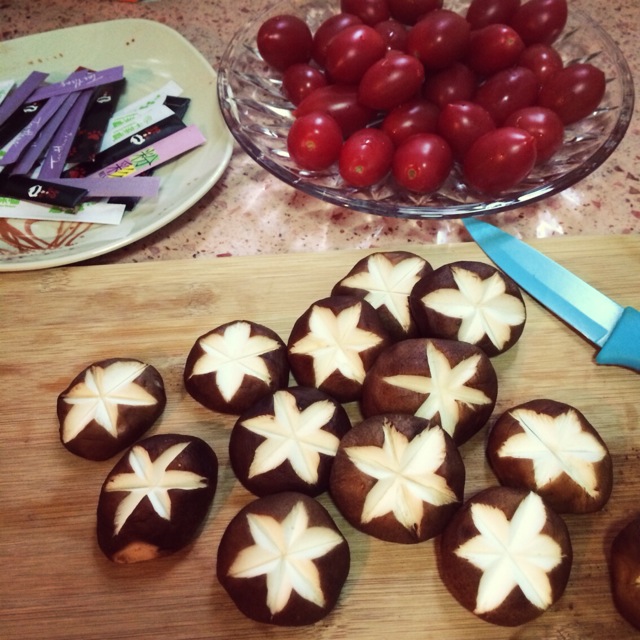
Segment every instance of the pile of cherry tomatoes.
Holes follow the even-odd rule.
[[[293,15],[279,15],[265,20],[257,34],[257,47],[265,62],[282,74],[282,91],[296,108],[287,140],[289,154],[301,169],[322,171],[336,164],[343,181],[355,187],[369,187],[392,173],[397,184],[416,193],[436,192],[447,179],[455,163],[459,163],[466,184],[478,192],[494,196],[520,183],[538,163],[547,162],[563,143],[564,128],[594,112],[606,92],[604,72],[588,62],[564,64],[553,44],[567,24],[567,0],[471,0],[465,15],[443,7],[443,0],[340,0],[340,11],[324,21],[313,33],[305,21]]]

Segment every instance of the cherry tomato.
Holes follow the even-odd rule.
[[[285,71],[283,75],[282,85],[284,94],[292,104],[299,105],[304,98],[316,89],[327,84],[326,76],[317,68],[305,63],[298,63],[288,67]]]
[[[400,105],[388,112],[381,125],[381,129],[387,133],[396,147],[409,137],[418,133],[436,133],[439,111],[437,106],[424,99],[416,98]]]
[[[423,96],[428,100],[441,107],[450,102],[462,100],[470,100],[474,95],[478,85],[477,76],[468,66],[461,62],[457,62],[452,65],[440,71],[431,74],[425,81],[423,89]]]
[[[351,186],[360,187],[370,186],[378,182],[387,175],[391,166],[394,148],[393,144],[387,134],[376,128],[366,128],[356,132],[345,141],[339,157],[339,171],[342,178]]]
[[[287,148],[291,157],[301,168],[316,171],[325,169],[338,160],[343,142],[342,132],[338,124],[330,115],[320,112],[313,112],[296,119],[290,128],[287,139]]]
[[[407,25],[413,25],[422,17],[431,11],[442,8],[443,4],[443,0],[387,0],[388,7],[393,18]]]
[[[528,0],[516,11],[511,20],[510,24],[521,36],[526,45],[537,43],[551,44],[556,40],[565,27],[568,15],[567,0]]]
[[[488,132],[483,135],[475,141],[465,156],[463,163],[463,172],[465,180],[469,186],[481,192],[496,195],[519,184],[530,172],[535,165],[536,157],[536,150],[535,141],[532,135],[524,130],[512,127],[501,127]]]
[[[498,23],[494,23],[473,31],[470,38],[467,63],[472,70],[484,76],[489,76],[499,71],[515,65],[525,48],[524,43],[518,33],[510,26]]]
[[[498,23],[507,24],[520,5],[520,0],[472,0],[467,10],[466,17],[473,30],[492,24]]]
[[[304,99],[292,114],[297,118],[311,112],[318,111],[328,113],[334,118],[341,128],[345,138],[349,136],[356,131],[366,126],[372,119],[375,112],[359,103],[357,97],[357,87],[344,85],[334,85],[330,84],[315,90]]]
[[[358,83],[365,72],[372,64],[383,57],[386,52],[386,44],[381,35],[372,27],[363,24],[350,26],[338,32],[328,43],[326,53],[325,67],[330,79],[334,82],[344,84],[353,84]]]
[[[509,114],[521,108],[533,105],[537,100],[539,88],[539,83],[534,73],[529,69],[522,67],[513,67],[498,72],[490,77],[486,82],[479,87],[475,95],[474,100],[489,112],[497,126],[501,125]]]
[[[410,54],[415,55],[424,65],[427,70],[437,70],[446,68],[461,59],[467,52],[470,34],[470,27],[468,22],[461,16],[453,11],[442,9],[438,9],[430,12],[409,29],[407,50]]]
[[[289,66],[296,63],[307,63],[311,57],[313,38],[308,25],[301,19],[292,15],[279,15],[268,19],[260,26],[257,36],[257,44],[258,50],[264,60],[272,67],[283,72]]]
[[[408,138],[398,147],[393,157],[392,172],[397,183],[408,190],[418,193],[430,193],[440,188],[449,175],[453,165],[453,154],[448,144],[441,136],[431,133],[419,133]]]
[[[362,22],[371,26],[388,19],[390,15],[386,0],[341,0],[340,3],[341,12],[356,15],[362,20]]]
[[[405,52],[406,50],[408,39],[408,32],[406,27],[401,23],[393,19],[390,19],[377,23],[374,27],[378,33],[382,36],[386,44],[388,50],[395,50]]]
[[[534,138],[536,146],[536,163],[540,164],[551,158],[563,143],[564,131],[563,123],[557,114],[553,111],[544,107],[533,106],[521,109],[511,114],[505,121],[505,126],[517,127],[529,132]]]
[[[388,111],[416,95],[421,87],[424,80],[424,66],[413,56],[397,52],[389,52],[385,57],[379,60],[369,67],[360,81],[358,89],[358,99],[360,103],[370,108],[382,111]]]
[[[494,129],[495,125],[488,111],[476,103],[465,101],[460,101],[447,104],[442,109],[439,115],[437,131],[449,144],[456,158],[462,159],[475,141],[482,135]]]
[[[549,77],[564,67],[563,62],[559,53],[550,45],[538,43],[526,47],[519,58],[518,65],[531,69],[536,75],[541,84]]]
[[[326,49],[330,40],[340,31],[346,27],[358,24],[362,24],[362,20],[356,16],[351,14],[340,13],[329,17],[317,28],[313,37],[313,42],[312,57],[319,65],[324,66],[326,58]]]
[[[565,125],[575,122],[591,114],[599,105],[604,95],[606,87],[605,75],[602,70],[589,63],[574,63],[552,75],[543,83],[537,103],[551,109],[557,113]]]

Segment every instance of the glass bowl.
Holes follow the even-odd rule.
[[[345,184],[335,166],[319,173],[299,169],[288,155],[286,141],[289,128],[293,120],[293,105],[281,94],[281,75],[264,63],[257,50],[256,38],[259,27],[270,16],[285,13],[297,15],[305,20],[313,31],[328,17],[337,12],[338,3],[325,0],[284,0],[256,18],[235,34],[224,53],[218,72],[218,97],[224,119],[238,143],[257,163],[290,186],[325,201],[347,208],[384,216],[411,218],[452,218],[504,211],[539,200],[561,191],[581,180],[606,160],[623,138],[633,114],[634,92],[631,72],[620,50],[608,34],[584,12],[571,9],[565,31],[554,44],[566,64],[575,61],[591,62],[604,71],[607,81],[606,94],[597,110],[582,120],[567,127],[563,147],[550,161],[539,166],[517,187],[494,198],[475,193],[462,180],[459,167],[455,167],[445,184],[436,192],[424,195],[412,193],[397,186],[391,177],[367,189],[355,188]],[[469,1],[449,0],[444,6],[464,14]]]

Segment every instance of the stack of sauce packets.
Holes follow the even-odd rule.
[[[117,224],[127,208],[132,208],[140,198],[157,196],[160,180],[151,175],[155,168],[204,143],[205,139],[196,125],[185,125],[183,120],[190,99],[180,97],[181,87],[172,82],[116,112],[118,101],[125,88],[123,66],[98,71],[79,68],[60,82],[46,84],[47,74],[36,70],[21,82],[9,81],[0,82],[0,217],[14,217],[62,220],[68,219]]]

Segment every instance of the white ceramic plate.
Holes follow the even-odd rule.
[[[138,19],[125,19],[77,26],[16,39],[0,43],[0,80],[14,78],[21,81],[30,71],[39,70],[49,73],[49,81],[59,81],[80,64],[97,70],[123,64],[128,87],[118,103],[119,108],[161,87],[171,79],[182,87],[184,96],[192,99],[185,121],[198,126],[207,140],[205,144],[157,170],[156,175],[161,178],[161,189],[157,198],[141,201],[133,211],[126,213],[120,225],[104,225],[62,222],[26,221],[0,218],[0,271],[14,271],[52,267],[88,259],[120,248],[148,235],[177,217],[203,197],[217,181],[228,164],[232,149],[232,140],[219,109],[216,93],[217,76],[209,63],[185,38],[169,27],[154,21]]]

